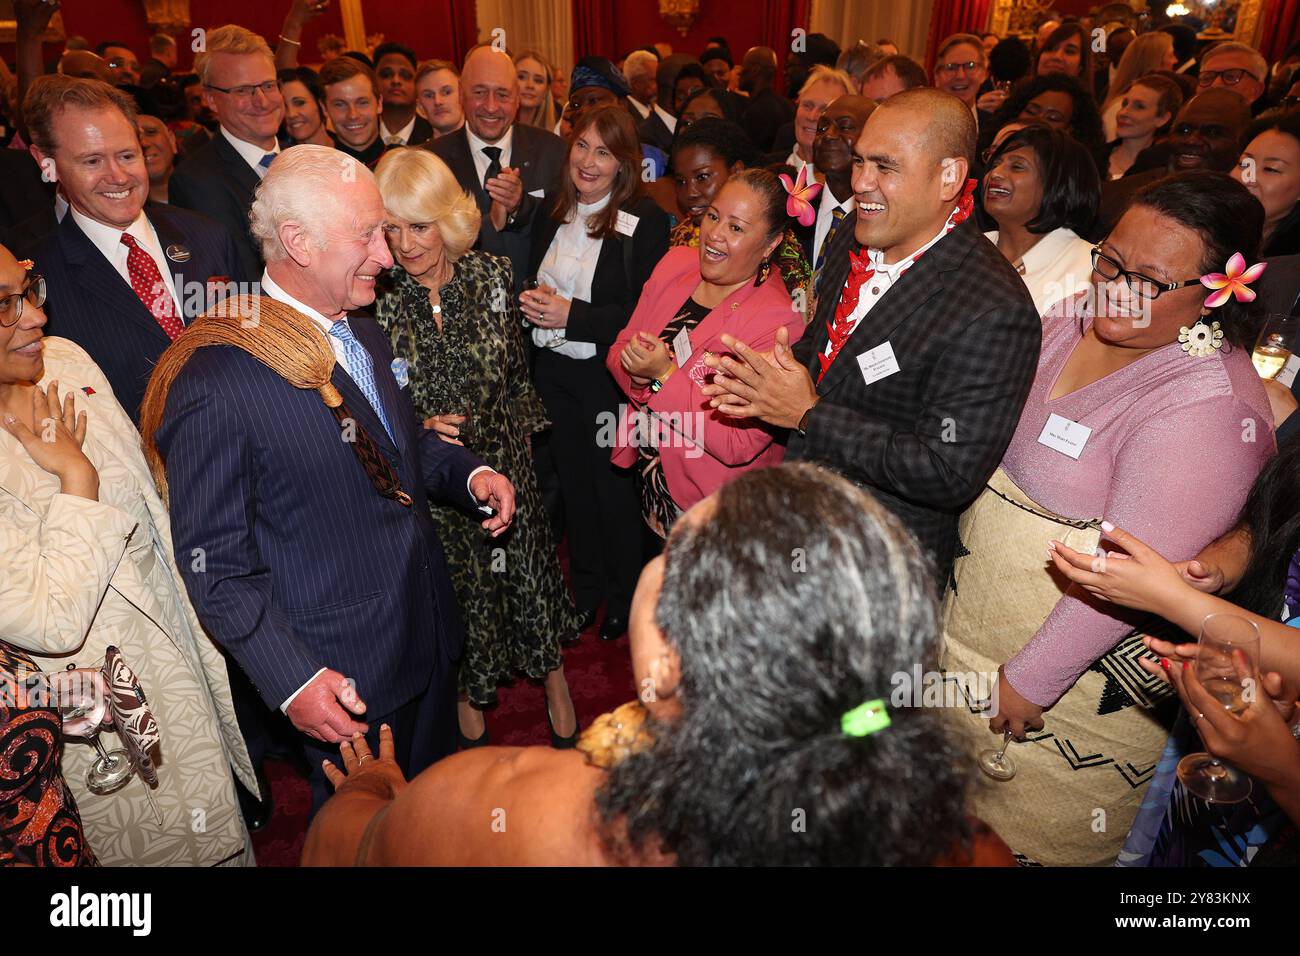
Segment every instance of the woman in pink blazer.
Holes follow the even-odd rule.
[[[728,179],[703,217],[699,248],[670,248],[647,282],[632,317],[607,354],[607,367],[632,404],[622,406],[611,460],[621,467],[637,466],[643,513],[648,526],[663,538],[678,515],[747,469],[778,464],[785,453],[776,433],[758,421],[734,419],[713,410],[700,390],[712,372],[702,361],[707,354],[726,352],[720,337],[725,331],[764,352],[773,349],[777,328],[786,327],[792,344],[802,334],[805,323],[770,260],[789,223],[786,191],[777,177],[765,170],[747,170]]]

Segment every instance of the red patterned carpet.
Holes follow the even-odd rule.
[[[610,642],[599,640],[596,625],[583,634],[582,641],[564,650],[565,670],[581,727],[587,727],[594,718],[635,697],[635,692],[626,637]],[[265,768],[275,798],[275,813],[270,823],[253,837],[256,858],[260,866],[297,866],[303,845],[311,796],[307,782],[288,764],[268,759]],[[492,743],[504,745],[548,745],[549,740],[543,688],[522,679],[500,691],[498,706],[486,716]]]

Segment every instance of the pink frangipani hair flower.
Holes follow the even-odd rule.
[[[816,210],[812,203],[820,193],[822,185],[816,182],[808,183],[809,164],[799,170],[797,180],[792,181],[787,174],[780,174],[779,178],[788,194],[786,207],[787,213],[805,227],[813,224],[816,219]]]
[[[1245,258],[1238,252],[1233,254],[1226,264],[1226,273],[1212,273],[1201,276],[1199,281],[1207,288],[1215,291],[1204,302],[1206,308],[1214,308],[1226,303],[1231,296],[1235,296],[1238,302],[1247,303],[1253,301],[1256,297],[1255,291],[1249,288],[1249,284],[1257,280],[1263,273],[1267,265],[1265,261],[1246,268]]]

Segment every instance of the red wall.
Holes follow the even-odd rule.
[[[453,52],[449,0],[371,0],[365,4],[365,24],[368,33],[384,33],[389,40],[399,40],[412,47],[421,58],[451,56]],[[147,54],[147,40],[151,33],[140,0],[96,0],[63,5],[63,18],[68,35],[83,35],[94,45],[107,38],[127,42],[142,60]],[[274,50],[288,4],[286,0],[190,0],[193,26],[210,27],[236,22],[265,36]],[[316,39],[328,33],[344,36],[341,17],[336,3],[304,28],[302,63],[317,62]],[[187,68],[192,58],[188,38],[181,45],[181,67]],[[0,54],[13,63],[13,45],[0,45]],[[60,54],[62,47],[46,46],[47,59]],[[454,0],[459,4],[472,4],[474,0]]]
[[[618,49],[611,55],[620,56],[637,47],[662,42],[671,44],[673,51],[697,55],[702,52],[708,37],[718,35],[726,37],[734,57],[739,58],[748,48],[761,44],[762,17],[754,4],[707,0],[701,3],[702,13],[685,37],[659,15],[657,0],[615,0],[614,37]]]

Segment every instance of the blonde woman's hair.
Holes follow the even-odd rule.
[[[453,262],[473,246],[478,236],[481,214],[473,198],[463,190],[447,165],[430,151],[418,148],[405,147],[389,150],[381,159],[375,171],[376,181],[389,214],[409,222],[432,224],[439,230],[447,257]]]
[[[205,49],[194,58],[194,70],[205,87],[209,80],[208,74],[213,54],[222,53],[237,55],[262,54],[274,65],[274,55],[266,41],[263,37],[241,26],[228,24],[216,28],[207,32]]]
[[[1163,69],[1166,54],[1173,48],[1173,37],[1161,30],[1143,34],[1134,39],[1125,50],[1116,68],[1116,74],[1109,88],[1110,94],[1102,105],[1103,110],[1123,94],[1142,76]]]
[[[524,124],[550,131],[554,129],[559,117],[551,91],[555,70],[547,58],[535,50],[525,50],[514,56],[513,61],[516,67],[527,58],[542,64],[546,77],[545,90],[543,91],[542,100],[532,121]]]
[[[847,71],[826,66],[821,63],[813,66],[799,92],[800,97],[815,84],[823,82],[837,84],[841,86],[845,94],[857,94],[858,86]]]

